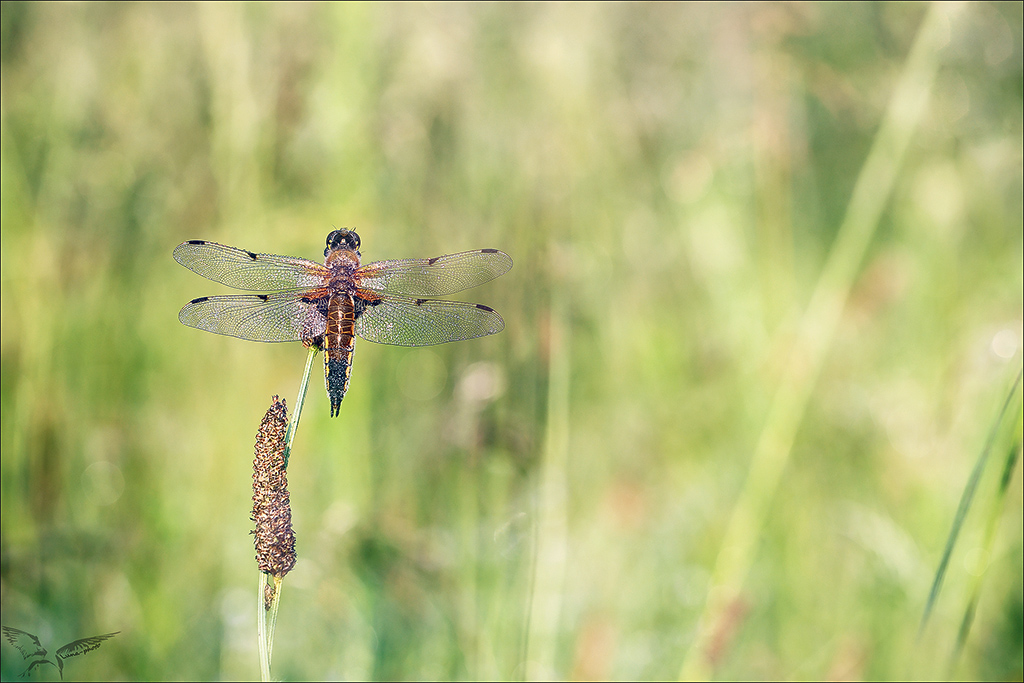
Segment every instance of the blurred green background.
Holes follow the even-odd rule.
[[[37,634],[48,649],[93,633],[122,632],[94,653],[66,662],[69,679],[257,679],[256,574],[250,530],[252,439],[274,393],[293,404],[306,353],[300,344],[257,344],[183,328],[175,315],[190,298],[228,292],[175,264],[170,251],[184,239],[206,239],[259,251],[319,259],[331,226],[357,228],[365,261],[499,247],[516,260],[511,273],[457,297],[491,305],[507,325],[498,336],[419,350],[357,343],[352,382],[339,418],[331,419],[317,365],[289,470],[299,561],[284,586],[272,671],[280,679],[675,678],[694,651],[715,565],[797,333],[926,10],[925,4],[254,5],[3,3],[2,57],[2,623]],[[952,17],[928,101],[849,292],[777,486],[768,486],[741,592],[707,652],[714,678],[944,678],[972,580],[983,579],[980,605],[956,678],[1022,677],[1022,483],[1016,468],[989,558],[980,558],[987,505],[994,500],[999,467],[985,474],[927,631],[917,639],[918,622],[964,485],[1022,361],[1022,4],[977,4]],[[3,641],[3,679],[16,678],[26,662]]]

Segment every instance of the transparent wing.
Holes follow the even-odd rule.
[[[83,654],[91,651],[99,647],[104,641],[113,637],[120,632],[114,632],[108,634],[100,635],[77,640],[63,646],[56,651],[56,654],[63,659]]]
[[[191,240],[178,245],[172,255],[178,263],[204,277],[237,289],[252,291],[271,291],[314,287],[323,284],[329,273],[325,267],[312,261],[299,258],[266,254],[257,254],[246,250],[201,240]]]
[[[356,321],[356,332],[359,336],[372,342],[404,346],[425,346],[479,337],[500,332],[504,327],[504,322],[498,313],[489,307],[479,304],[452,301],[416,299],[404,297],[389,296],[376,305],[368,306]]]
[[[318,305],[320,298],[311,298],[308,293],[284,292],[270,295],[239,295],[204,297],[195,299],[184,306],[179,313],[179,321],[187,326],[215,333],[249,340],[267,342],[280,342],[306,340],[323,334],[326,324],[326,320]]]
[[[371,263],[358,270],[355,275],[356,286],[379,292],[413,296],[444,296],[483,284],[506,273],[514,265],[510,256],[496,249],[481,249],[427,259],[410,259],[382,261]]]

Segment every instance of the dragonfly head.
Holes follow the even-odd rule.
[[[326,242],[326,248],[324,252],[325,258],[331,251],[344,250],[354,251],[358,254],[360,243],[360,239],[357,232],[343,228],[331,232],[328,236]]]

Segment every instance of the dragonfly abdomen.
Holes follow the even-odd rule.
[[[356,312],[353,297],[347,294],[334,294],[328,305],[326,328],[323,344],[325,355],[325,377],[326,387],[331,406],[331,417],[336,416],[340,411],[340,405],[349,385],[352,358],[354,353]]]

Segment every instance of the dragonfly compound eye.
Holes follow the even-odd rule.
[[[340,249],[358,250],[360,243],[359,236],[353,231],[346,229],[340,229],[331,232],[328,236],[326,241],[327,247],[325,250],[325,257],[328,252]]]

